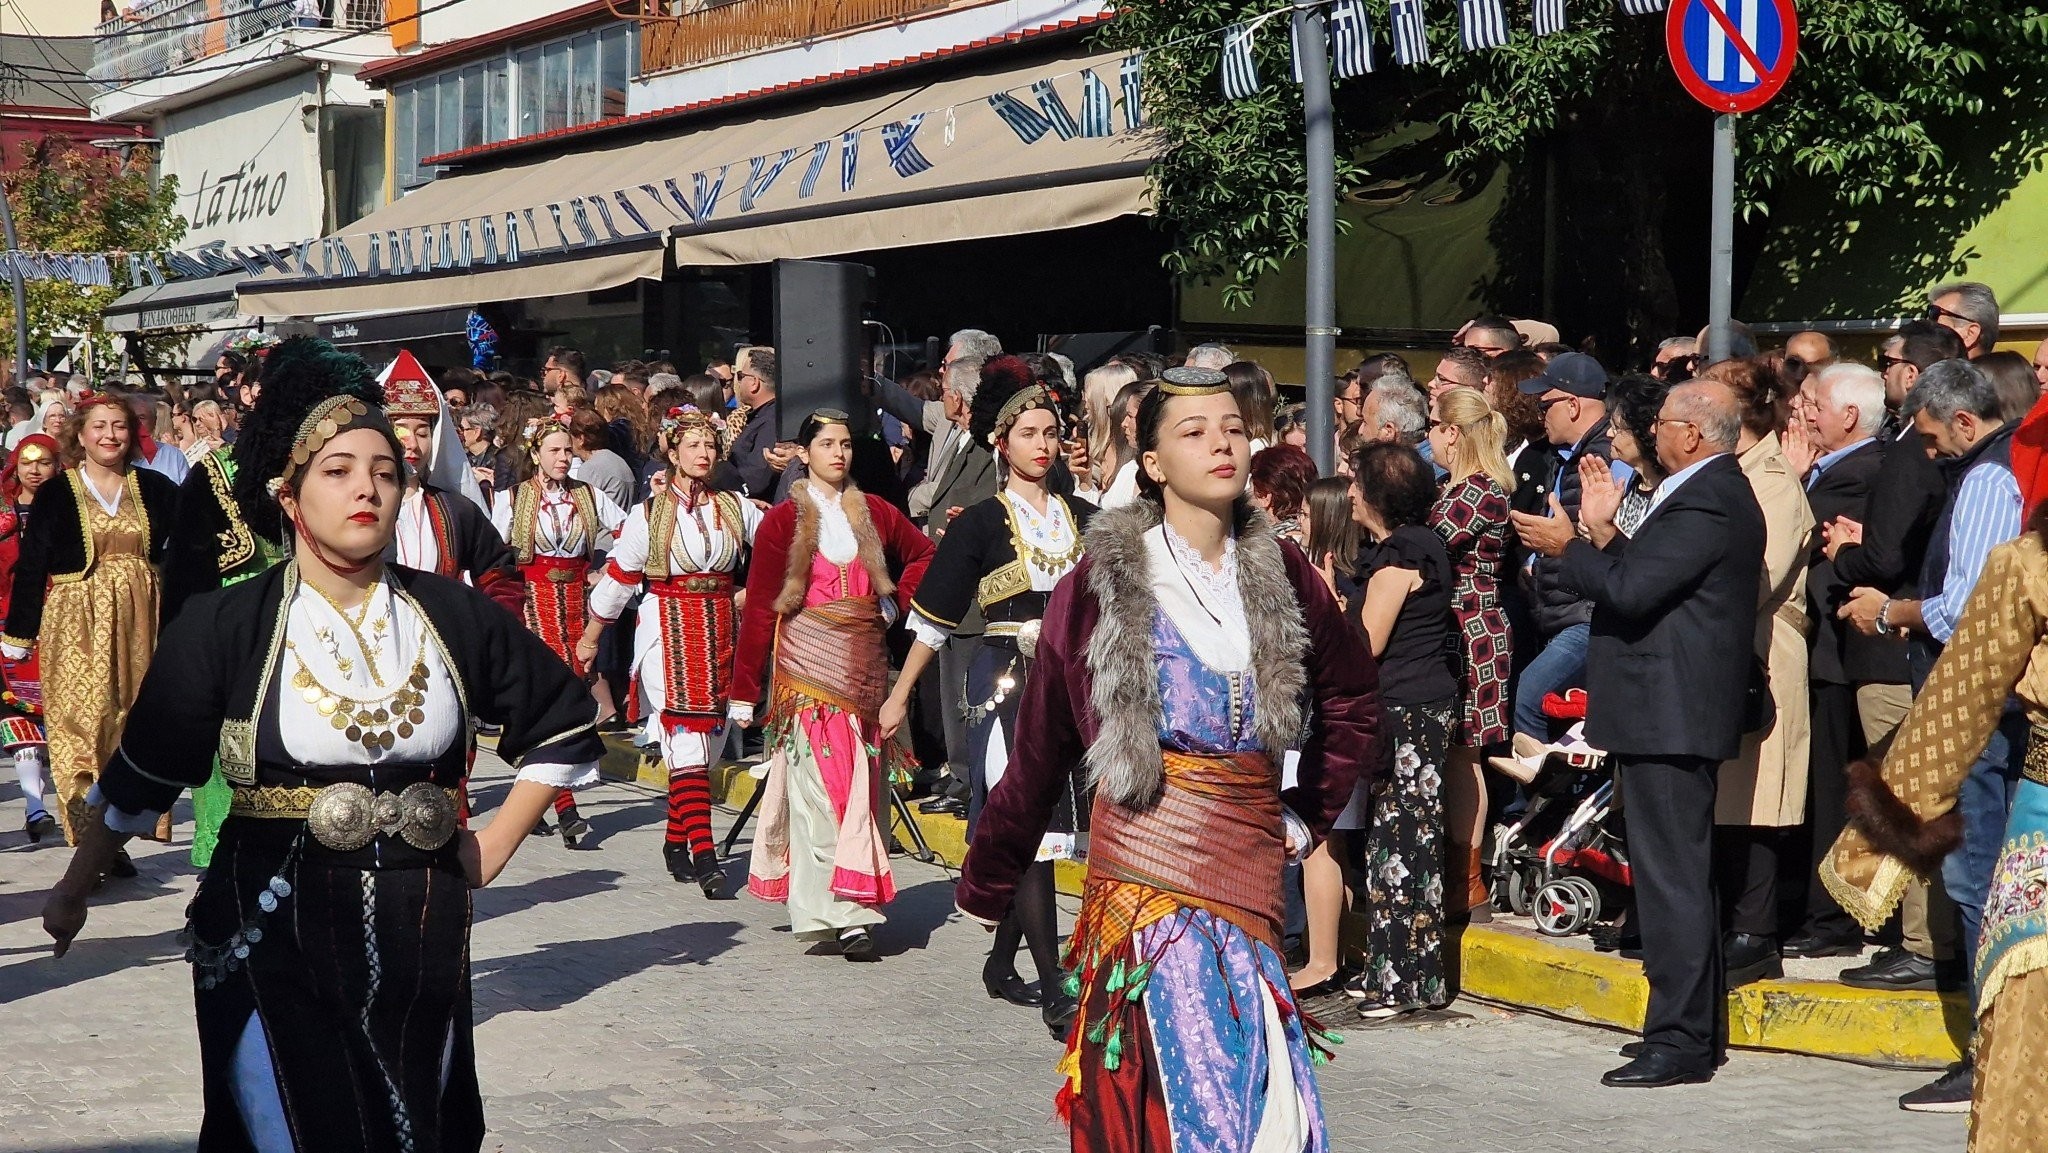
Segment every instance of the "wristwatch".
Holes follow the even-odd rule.
[[[1875,620],[1875,626],[1878,636],[1889,636],[1893,631],[1888,619],[1889,611],[1893,602],[1891,598],[1887,598],[1882,603]]]

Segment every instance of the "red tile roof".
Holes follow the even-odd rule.
[[[598,120],[593,122],[461,149],[422,158],[422,165],[455,164],[545,142],[583,136],[633,126],[658,123],[713,109],[723,109],[757,100],[871,76],[913,66],[1012,45],[1043,37],[1073,32],[1107,23],[1113,13],[1105,13],[1072,19],[860,67],[675,106]]]

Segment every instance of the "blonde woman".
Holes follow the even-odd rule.
[[[1084,484],[1077,486],[1086,498],[1095,501],[1110,487],[1120,461],[1117,446],[1121,423],[1112,413],[1113,404],[1122,389],[1137,379],[1137,371],[1127,364],[1113,360],[1085,374],[1082,390],[1086,421],[1087,457],[1091,471]]]
[[[1509,740],[1510,708],[1507,692],[1511,658],[1511,636],[1499,589],[1508,547],[1509,494],[1515,482],[1503,449],[1508,423],[1479,390],[1460,387],[1447,390],[1434,400],[1429,438],[1435,460],[1449,469],[1450,477],[1428,521],[1444,540],[1455,574],[1453,602],[1463,658],[1463,692],[1445,775],[1445,828],[1449,843],[1445,907],[1454,920],[1460,910],[1482,922],[1490,918],[1486,884],[1480,868],[1484,822],[1482,759],[1485,748]]]

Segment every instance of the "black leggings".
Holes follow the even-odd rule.
[[[1014,970],[1014,959],[1020,940],[1028,947],[1046,999],[1050,1000],[1058,992],[1061,976],[1053,861],[1039,861],[1029,866],[1019,881],[1011,911],[996,928],[988,969],[999,974],[1004,969]]]

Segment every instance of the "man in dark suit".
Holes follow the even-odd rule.
[[[1650,993],[1642,1043],[1627,1050],[1630,1062],[1602,1076],[1607,1086],[1648,1088],[1710,1080],[1727,1041],[1720,925],[1711,867],[1717,766],[1738,754],[1744,731],[1759,721],[1748,702],[1765,531],[1762,512],[1734,454],[1741,430],[1741,405],[1727,385],[1701,380],[1678,387],[1665,400],[1655,431],[1657,455],[1670,474],[1656,489],[1649,514],[1630,539],[1612,528],[1622,488],[1596,459],[1582,466],[1581,540],[1559,511],[1549,518],[1515,514],[1522,542],[1562,561],[1561,579],[1593,602],[1588,658],[1586,739],[1613,756],[1626,806],[1627,840]]]
[[[1863,950],[1863,932],[1826,891],[1817,868],[1845,825],[1846,764],[1869,751],[1857,704],[1857,686],[1862,683],[1903,685],[1907,679],[1905,645],[1899,637],[1865,637],[1836,618],[1852,586],[1839,578],[1822,545],[1815,544],[1807,579],[1808,617],[1813,623],[1809,664],[1811,694],[1808,826],[1810,852],[1785,854],[1784,892],[1803,893],[1801,924],[1781,945],[1785,956],[1855,956]],[[1886,440],[1880,437],[1886,415],[1885,379],[1876,371],[1859,363],[1838,362],[1806,378],[1799,400],[1799,414],[1787,439],[1787,456],[1799,453],[1808,500],[1817,523],[1828,524],[1840,517],[1862,522],[1874,480],[1885,462]]]

